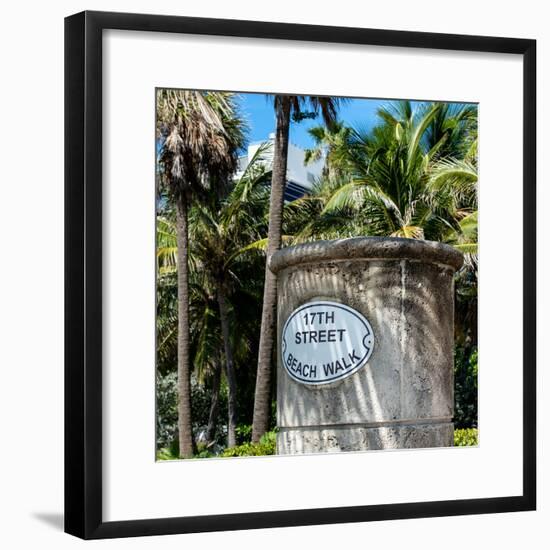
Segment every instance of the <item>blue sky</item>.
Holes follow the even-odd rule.
[[[268,98],[263,94],[243,93],[239,94],[242,111],[248,121],[250,127],[249,138],[250,142],[266,140],[271,132],[275,131],[275,121],[272,98]],[[339,108],[339,118],[349,125],[365,129],[371,129],[377,122],[376,113],[379,107],[385,104],[387,100],[371,99],[349,99]],[[321,117],[315,119],[307,119],[298,123],[292,122],[290,130],[290,141],[302,148],[312,147],[313,142],[308,133],[308,128],[321,124]]]

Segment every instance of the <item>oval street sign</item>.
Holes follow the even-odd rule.
[[[371,325],[363,315],[350,307],[340,303],[327,301],[308,302],[292,312],[285,324],[282,333],[282,360],[285,369],[294,380],[305,384],[318,385],[330,383],[349,376],[366,364],[373,350],[374,336]]]

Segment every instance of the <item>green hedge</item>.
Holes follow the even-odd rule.
[[[474,446],[478,445],[478,429],[474,428],[468,428],[464,429],[456,429],[454,432],[454,446]]]
[[[166,447],[164,447],[158,450],[157,449],[156,457],[157,461],[166,460],[176,460],[180,458],[179,453],[175,452],[172,448]]]
[[[260,456],[272,455],[276,454],[276,431],[271,431],[263,435],[259,443],[255,444],[250,442],[246,442],[231,448],[224,449],[222,453],[218,455],[212,453],[205,449],[199,449],[199,452],[193,458],[229,457]],[[157,451],[157,460],[175,460],[179,458],[176,445],[171,447],[163,447]]]
[[[259,443],[255,443],[247,442],[234,447],[225,449],[220,456],[224,457],[260,456],[273,455],[276,453],[276,433],[274,430],[263,435]]]
[[[226,449],[218,456],[223,457],[266,456],[276,454],[276,431],[271,431],[262,436],[259,443],[246,442],[240,445]],[[474,446],[478,445],[478,429],[474,428],[456,429],[454,432],[454,446]],[[157,460],[173,460],[179,458],[174,449],[166,448],[162,448],[157,453]],[[217,456],[204,450],[193,458],[207,458]]]

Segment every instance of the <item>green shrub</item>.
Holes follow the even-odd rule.
[[[177,384],[177,372],[173,371],[164,374],[157,372],[156,381],[156,405],[157,409],[156,420],[156,442],[158,452],[168,448],[174,457],[178,459],[178,416],[177,405],[178,401]],[[200,434],[206,430],[210,409],[211,400],[210,389],[206,386],[197,383],[196,378],[192,375],[191,382],[191,397],[193,408],[193,422],[192,427],[194,436],[197,441]],[[226,437],[226,424],[223,420],[227,405],[226,393],[221,390],[219,399],[218,420],[214,436],[214,440],[223,441]],[[250,434],[246,435],[246,426],[242,426],[243,432],[240,436],[244,439],[250,439]]]
[[[157,451],[156,458],[158,461],[167,460],[175,460],[180,459],[177,441],[175,443],[168,447],[161,448]],[[216,454],[212,452],[208,449],[203,446],[199,445],[196,454],[191,458],[209,458],[217,456]]]
[[[258,443],[246,442],[240,445],[230,448],[224,450],[220,456],[224,457],[261,456],[270,455],[274,455],[276,452],[276,433],[274,430],[263,435]]]
[[[156,420],[156,437],[157,449],[161,452],[165,448],[170,447],[177,438],[178,417],[177,414],[177,372],[170,372],[163,376],[157,372],[156,381],[156,405],[157,409]],[[175,458],[177,458],[177,451]]]
[[[260,439],[260,444],[262,444],[269,448],[273,448],[273,452],[269,454],[275,454],[276,450],[276,436],[277,430],[273,430],[264,434]]]
[[[156,458],[158,461],[167,460],[174,460],[179,459],[179,454],[178,452],[174,453],[172,449],[168,447],[164,447],[160,449],[158,449],[156,454]]]
[[[215,454],[210,451],[206,449],[196,452],[198,453],[192,458],[211,458],[216,456]]]
[[[240,424],[236,426],[236,436],[238,444],[243,444],[251,439],[252,431],[252,424]]]
[[[454,363],[455,396],[454,419],[455,428],[477,428],[478,382],[478,352],[476,347],[472,348],[467,348],[458,346],[455,348]]]
[[[468,429],[458,429],[454,431],[454,446],[474,446],[478,445],[478,428],[470,428]]]

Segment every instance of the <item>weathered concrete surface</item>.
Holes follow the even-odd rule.
[[[429,424],[418,424],[402,426],[373,427],[355,426],[342,426],[311,428],[281,428],[278,434],[278,449],[284,449],[283,454],[295,454],[319,452],[329,452],[383,449],[394,449],[444,447],[452,444],[454,428],[452,422],[447,423]]]
[[[451,247],[437,243],[407,239],[366,237],[331,241],[320,241],[283,249],[272,257],[270,267],[278,276],[278,347],[277,392],[278,454],[328,451],[447,446],[452,445],[453,385],[453,274],[462,262],[462,255]],[[281,331],[291,312],[308,301],[327,300],[343,303],[359,311],[370,321],[374,334],[374,350],[367,364],[347,378],[323,386],[310,386],[292,380],[280,361]]]

